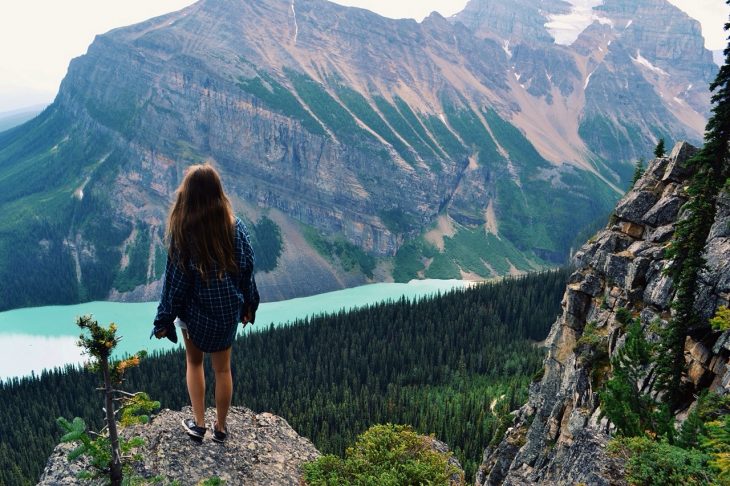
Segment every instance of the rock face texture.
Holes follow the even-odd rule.
[[[156,298],[164,254],[162,240],[166,213],[186,166],[209,159],[221,172],[237,212],[254,224],[264,216],[276,219],[283,243],[271,247],[272,235],[260,235],[261,253],[283,251],[272,272],[261,272],[263,298],[291,297],[380,279],[487,277],[530,270],[564,262],[577,231],[609,211],[632,172],[633,161],[654,146],[658,138],[700,140],[710,104],[706,87],[716,70],[696,22],[664,0],[606,1],[589,13],[594,17],[571,45],[555,44],[549,27],[558,15],[571,15],[571,4],[558,0],[472,0],[462,13],[448,20],[435,13],[422,21],[394,20],[321,0],[202,0],[182,10],[98,36],[85,55],[72,61],[54,104],[33,121],[0,135],[0,211],[7,215],[0,230],[0,278],[17,278],[18,268],[43,269],[23,272],[22,286],[34,292],[2,293],[0,307],[107,299],[150,300]],[[344,255],[341,245],[349,245],[385,262],[374,272],[353,264],[352,249]],[[436,250],[424,235],[440,229],[442,220],[451,231],[435,235]],[[311,269],[312,279],[290,277],[302,269]]]
[[[204,480],[217,477],[229,484],[250,485],[299,485],[301,476],[300,464],[316,459],[320,454],[310,441],[299,436],[284,419],[267,413],[257,414],[248,409],[235,407],[230,412],[228,425],[229,437],[224,444],[212,442],[210,429],[201,443],[189,439],[182,427],[181,421],[191,416],[190,409],[179,412],[164,410],[148,424],[124,428],[122,434],[124,438],[141,437],[145,444],[136,451],[142,458],[132,463],[133,472],[147,479],[162,475],[168,482],[179,481],[181,485],[195,485]],[[40,480],[39,485],[79,484],[76,474],[86,466],[82,459],[69,463],[66,457],[72,446],[65,444],[58,446],[49,459],[46,469]],[[209,409],[206,413],[206,422],[211,426],[215,419],[215,409]]]
[[[608,227],[593,238],[575,255],[576,271],[571,278],[563,299],[563,313],[554,324],[547,342],[548,351],[542,380],[532,384],[529,402],[517,412],[514,424],[497,448],[488,448],[476,479],[477,486],[495,485],[540,484],[548,485],[584,483],[594,485],[623,484],[622,464],[619,460],[606,454],[607,424],[601,419],[597,393],[601,377],[607,372],[608,360],[591,359],[597,351],[579,343],[587,325],[607,342],[607,352],[610,357],[623,345],[623,331],[615,312],[622,307],[639,317],[649,340],[656,339],[651,326],[663,326],[671,316],[670,306],[674,293],[671,279],[662,272],[668,267],[665,250],[686,199],[685,185],[691,169],[685,162],[697,149],[685,143],[678,143],[669,157],[653,160],[643,176],[619,203]],[[715,222],[705,247],[706,268],[697,291],[697,310],[705,317],[713,316],[719,306],[727,306],[730,299],[730,196],[726,191],[719,196]],[[719,393],[730,393],[730,334],[704,330],[686,338],[685,353],[689,371],[686,379],[697,389],[711,388]]]

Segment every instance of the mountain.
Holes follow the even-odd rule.
[[[605,416],[606,406],[601,395],[612,372],[615,377],[618,360],[629,338],[628,320],[638,319],[641,335],[650,343],[657,343],[677,311],[673,303],[677,297],[675,283],[666,271],[672,264],[665,251],[681,216],[680,208],[689,198],[686,187],[694,167],[686,163],[697,149],[685,143],[678,143],[669,157],[655,159],[633,189],[619,202],[609,225],[588,241],[575,255],[577,270],[570,278],[562,303],[563,311],[555,323],[546,342],[548,351],[541,379],[532,384],[529,401],[515,415],[514,423],[501,442],[487,449],[475,483],[479,486],[506,484],[626,484],[627,455],[607,453],[606,447],[616,428]],[[687,399],[676,413],[679,424],[695,409],[701,414],[721,404],[703,406],[698,398],[708,391],[725,396],[730,378],[730,331],[714,329],[707,325],[689,329],[683,349],[687,368],[682,383]],[[694,309],[702,319],[710,318],[730,300],[730,269],[727,258],[730,251],[730,193],[725,189],[718,194],[716,216],[702,251],[706,264],[700,275],[695,295]],[[658,363],[651,361],[641,365],[641,379],[635,384],[640,394],[662,395],[656,388]],[[672,465],[675,457],[663,465],[649,464],[648,471]],[[679,475],[672,478],[673,484],[686,484]],[[631,414],[631,406],[624,402],[624,416]],[[679,432],[673,444],[680,443]]]
[[[703,44],[699,24],[664,0],[606,1],[588,12],[588,23],[570,45],[557,44],[550,28],[578,8],[560,0],[507,2],[472,0],[463,12],[448,20],[435,13],[421,22],[386,19],[370,12],[317,0],[202,0],[186,9],[98,36],[85,55],[72,61],[55,102],[35,119],[0,136],[0,256],[0,277],[14,284],[0,296],[0,308],[95,299],[156,299],[164,260],[162,237],[166,212],[186,165],[210,159],[221,172],[236,209],[250,224],[258,253],[260,286],[265,299],[292,297],[377,280],[417,278],[482,278],[537,269],[564,262],[578,232],[606,215],[632,175],[634,159],[649,153],[659,138],[699,140],[709,109],[708,83],[717,70]]]

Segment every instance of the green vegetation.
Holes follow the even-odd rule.
[[[321,255],[330,261],[340,265],[343,270],[348,271],[360,271],[369,278],[373,278],[373,273],[377,264],[376,258],[340,237],[331,240],[325,238],[315,229],[311,227],[302,225],[304,237],[313,248]]]
[[[160,245],[156,245],[155,250],[155,258],[154,279],[160,279],[163,275],[165,270],[166,264],[167,252],[165,248]]]
[[[102,133],[90,144],[83,129],[53,105],[36,118],[17,130],[0,133],[0,211],[4,215],[0,220],[0,279],[14,283],[0,292],[0,310],[42,304],[70,304],[82,299],[91,300],[103,298],[109,293],[120,257],[118,247],[132,228],[120,228],[121,223],[110,217],[100,222],[88,216],[93,211],[109,215],[108,194],[100,193],[89,187],[110,187],[104,183],[114,179],[115,172],[126,156],[110,150],[111,138]],[[77,232],[95,243],[95,259],[81,260],[82,283],[78,283],[71,248]],[[82,201],[72,195],[85,183],[86,187]],[[98,241],[88,238],[90,232],[98,236]],[[121,229],[124,235],[118,238]]]
[[[473,272],[482,275],[489,276],[490,268],[497,272],[497,275],[505,275],[510,273],[511,269],[515,268],[522,271],[533,270],[532,266],[518,250],[507,241],[485,231],[484,227],[481,226],[473,229],[461,227],[453,237],[444,237],[444,253],[450,257],[462,270]]]
[[[674,410],[678,409],[686,398],[687,390],[682,389],[682,376],[685,371],[684,346],[686,336],[690,330],[708,326],[695,311],[696,289],[699,275],[705,264],[703,253],[705,243],[715,218],[717,197],[730,175],[730,154],[727,149],[730,139],[730,50],[726,50],[726,61],[711,86],[713,107],[711,117],[706,126],[705,145],[688,163],[693,171],[687,190],[689,200],[684,207],[686,216],[678,221],[668,254],[672,262],[669,273],[675,285],[676,295],[673,305],[674,313],[669,325],[662,331],[657,373],[660,389],[666,393],[669,406]],[[730,24],[726,24],[726,30],[730,28]]]
[[[347,448],[345,460],[333,455],[326,455],[304,466],[304,480],[311,486],[332,486],[344,484],[364,486],[369,485],[391,486],[424,484],[449,486],[451,475],[461,475],[459,470],[448,462],[450,454],[440,453],[432,448],[429,439],[419,435],[411,427],[388,424],[373,426],[358,437],[353,447]],[[464,483],[463,476],[460,482]]]
[[[350,113],[335,99],[327,92],[324,86],[305,74],[289,70],[284,71],[292,83],[297,93],[308,107],[340,140],[352,146],[366,151],[383,159],[388,159],[387,153],[382,147],[376,138],[368,132],[360,127]]]
[[[640,385],[645,375],[645,370],[652,358],[653,351],[645,337],[638,318],[628,326],[625,343],[611,360],[613,374],[599,394],[602,412],[616,427],[619,434],[625,437],[636,437],[648,432],[665,437],[673,438],[673,419],[667,408],[659,405]]]
[[[456,164],[463,163],[469,155],[469,151],[459,140],[439,117],[435,115],[430,115],[421,117],[422,122],[434,136],[436,141]]]
[[[283,250],[283,243],[280,229],[276,223],[266,216],[262,216],[256,224],[248,224],[247,227],[251,241],[255,256],[255,266],[256,272],[269,272],[274,270],[278,266],[278,262]]]
[[[458,106],[447,97],[443,95],[441,100],[445,115],[451,127],[458,133],[461,138],[474,152],[478,152],[478,159],[481,166],[493,168],[498,166],[505,160],[498,152],[496,144],[479,117],[463,100],[461,106]]]
[[[325,135],[326,133],[321,125],[301,104],[288,88],[283,86],[262,70],[257,77],[249,79],[239,78],[238,86],[243,90],[254,96],[263,102],[270,108],[284,115],[298,120],[306,130],[315,135]]]
[[[417,277],[420,272],[424,271],[424,258],[433,258],[438,254],[438,250],[432,245],[421,238],[417,238],[410,241],[401,246],[395,256],[393,275],[395,282],[407,282]]]
[[[544,351],[533,344],[545,338],[557,312],[568,274],[567,270],[528,276],[412,302],[404,299],[351,312],[310,319],[279,328],[262,326],[259,331],[240,337],[234,345],[232,364],[235,382],[233,404],[282,415],[301,435],[310,438],[321,452],[341,455],[357,436],[374,424],[388,423],[408,424],[421,434],[433,433],[451,447],[471,478],[481,459],[484,446],[490,443],[504,423],[499,407],[512,411],[524,403],[531,378],[541,366]],[[0,442],[0,482],[16,485],[34,484],[59,436],[54,416],[83,416],[96,431],[102,426],[97,395],[92,391],[99,381],[91,371],[65,368],[0,384],[0,421],[16,426],[7,428]],[[125,374],[125,387],[144,391],[159,399],[163,407],[177,409],[187,404],[184,351],[178,350],[148,358]],[[491,402],[504,403],[491,412]]]
[[[148,421],[145,412],[149,413],[159,408],[159,402],[150,402],[148,395],[134,395],[113,388],[113,384],[121,383],[124,373],[129,369],[139,365],[143,352],[123,360],[111,360],[111,354],[121,338],[116,335],[117,326],[113,323],[107,328],[101,326],[89,316],[78,317],[77,324],[82,330],[78,344],[91,359],[88,369],[101,375],[103,383],[100,389],[103,393],[104,429],[99,433],[94,433],[95,438],[91,439],[86,431],[86,424],[79,416],[70,422],[61,417],[56,421],[66,433],[60,441],[80,444],[68,454],[68,459],[72,461],[83,455],[89,456],[93,471],[82,471],[87,479],[108,476],[111,486],[121,486],[123,477],[122,466],[122,454],[127,453],[133,448],[141,445],[141,439],[133,439],[126,441],[119,438],[116,419],[117,403],[121,402],[123,407],[127,405],[126,410],[121,410],[122,417],[128,423],[143,423]]]
[[[96,98],[92,92],[87,92],[84,97],[86,110],[94,119],[100,123],[124,136],[130,136],[133,130],[137,126],[136,119],[138,114],[143,105],[141,104],[143,99],[147,98],[146,87],[139,88],[144,91],[136,92],[129,88],[130,84],[123,85],[117,85],[113,94],[109,94],[103,99]]]
[[[645,170],[644,165],[645,162],[643,158],[636,159],[637,160],[632,178],[631,187],[633,187],[643,175]]]
[[[500,225],[499,229],[503,239],[507,239],[521,252],[533,252],[544,261],[558,263],[564,261],[576,235],[569,228],[584,227],[609,213],[618,195],[609,188],[594,174],[567,165],[553,170],[535,174],[528,174],[520,178],[521,186],[507,174],[497,179],[497,196],[495,208]]]
[[[378,215],[387,228],[394,233],[399,234],[407,233],[415,227],[414,221],[401,209],[396,208],[394,209],[384,210],[380,211]]]
[[[715,316],[710,320],[710,324],[713,329],[717,331],[726,331],[730,329],[730,309],[722,305],[718,310]]]
[[[393,129],[412,147],[420,154],[423,159],[427,161],[432,160],[434,156],[443,156],[434,143],[426,134],[420,124],[415,119],[416,126],[413,122],[409,122],[405,116],[400,113],[396,107],[391,104],[384,98],[376,95],[373,99],[377,108]],[[432,163],[431,168],[435,170],[440,170],[440,167]],[[409,108],[408,112],[415,117]]]
[[[652,322],[651,329],[659,335],[658,343],[649,344],[637,318],[633,323],[628,310],[619,309],[615,318],[628,328],[625,343],[612,360],[613,375],[599,394],[602,411],[616,426],[623,439],[612,441],[611,450],[627,460],[627,479],[630,484],[652,485],[675,484],[728,484],[730,480],[730,399],[696,388],[686,376],[685,341],[690,332],[715,332],[727,330],[730,317],[726,308],[719,308],[715,317],[709,321],[695,311],[696,291],[699,275],[705,265],[703,254],[706,239],[715,218],[716,199],[730,173],[730,155],[727,150],[730,133],[730,51],[726,49],[726,62],[711,87],[713,94],[713,115],[707,125],[704,147],[687,163],[694,172],[690,177],[687,191],[689,199],[685,206],[685,217],[680,218],[667,256],[672,262],[667,274],[673,279],[676,291],[671,320],[663,327]],[[693,406],[679,431],[675,430],[673,413]],[[654,153],[658,157],[665,153],[662,140]],[[646,374],[649,369],[655,374],[653,383]],[[661,397],[662,403],[656,402],[656,396]]]
[[[436,253],[427,269],[425,273],[425,278],[444,279],[460,279],[461,275],[460,268],[451,257],[444,253]]]
[[[121,292],[131,291],[137,286],[148,282],[147,276],[150,256],[150,227],[142,223],[138,223],[136,230],[136,235],[134,240],[126,249],[126,255],[128,259],[127,266],[120,270],[117,274],[114,281],[114,288]]]
[[[627,461],[627,480],[633,485],[695,484],[700,485],[728,484],[730,480],[730,463],[728,459],[730,452],[730,398],[705,392],[701,396],[683,424],[674,441],[666,436],[661,435],[656,438],[642,434],[634,437],[615,439],[609,445],[609,452],[622,457]]]
[[[630,485],[654,486],[677,485],[704,485],[717,484],[712,481],[712,475],[707,467],[708,456],[700,451],[693,449],[688,450],[672,445],[665,440],[658,442],[647,437],[641,436],[615,440],[610,444],[609,452],[620,456],[627,460],[626,473],[626,478]]]
[[[396,282],[406,282],[421,275],[427,278],[444,279],[461,278],[461,271],[474,273],[485,277],[508,275],[514,270],[523,271],[533,271],[543,263],[537,256],[532,263],[507,240],[486,232],[483,226],[473,228],[457,225],[457,233],[452,237],[444,236],[444,248],[441,252],[422,237],[412,240],[401,247],[396,255],[393,276]],[[425,264],[430,259],[431,261],[427,269]]]
[[[658,158],[666,156],[665,155],[665,142],[664,138],[660,138],[654,150],[654,156]]]
[[[585,325],[582,335],[576,343],[575,350],[576,355],[585,365],[589,366],[595,371],[598,365],[602,364],[608,360],[608,336],[604,334],[601,330],[597,328],[595,322],[590,322]]]
[[[529,171],[535,170],[541,167],[546,168],[552,166],[537,151],[529,140],[513,125],[502,119],[493,109],[482,110],[491,130],[499,144],[508,152],[510,159]]]
[[[356,91],[343,85],[337,85],[336,90],[340,101],[360,120],[378,134],[395,149],[402,158],[411,165],[415,164],[416,160],[413,154],[406,144],[396,135],[380,116],[372,107],[366,98]]]
[[[407,103],[400,97],[396,96],[394,99],[395,104],[400,115],[405,119],[408,124],[417,134],[421,139],[425,141],[432,150],[439,156],[445,155],[435,143],[419,121],[418,118]]]

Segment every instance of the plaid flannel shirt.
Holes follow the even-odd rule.
[[[259,303],[259,296],[254,277],[254,254],[245,225],[240,219],[236,218],[234,245],[235,257],[239,270],[237,274],[225,273],[223,279],[216,278],[217,266],[211,268],[211,276],[206,283],[190,261],[181,266],[179,260],[175,255],[168,255],[162,293],[154,324],[156,328],[167,328],[173,325],[176,316],[186,323],[189,337],[198,348],[205,352],[215,352],[228,348],[235,338],[237,327],[249,307],[255,312]]]

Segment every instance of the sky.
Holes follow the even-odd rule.
[[[40,104],[49,103],[54,97],[71,59],[85,53],[94,36],[112,29],[142,21],[155,16],[180,9],[195,2],[191,0],[23,0],[6,2],[0,9],[0,101],[0,113]],[[432,11],[437,11],[447,17],[463,9],[468,0],[335,0],[340,4],[365,8],[391,18],[414,18],[420,21]],[[730,9],[723,0],[669,0],[702,23],[707,47],[712,50],[723,49],[726,43],[722,26],[730,13]],[[569,0],[575,3],[586,3],[586,0]]]

